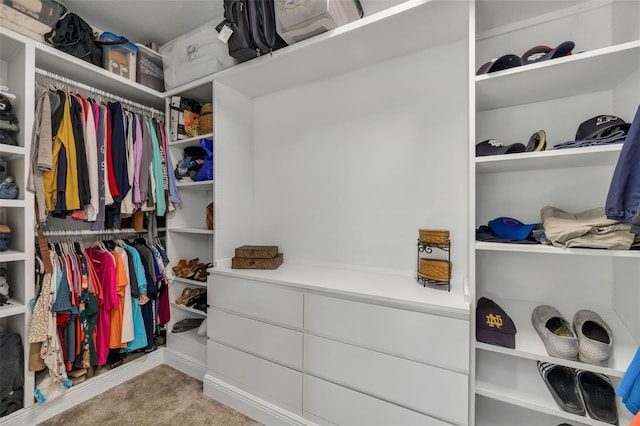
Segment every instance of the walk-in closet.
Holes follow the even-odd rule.
[[[202,382],[202,393],[266,425],[579,425],[632,424],[634,397],[613,392],[625,388],[640,390],[632,365],[640,372],[639,241],[632,219],[638,206],[629,208],[623,221],[605,217],[612,187],[628,200],[634,191],[611,183],[629,157],[640,123],[640,4],[635,0],[277,0],[279,45],[270,52],[257,45],[247,61],[229,56],[232,19],[225,20],[225,3],[246,5],[244,0],[129,2],[68,0],[65,7],[85,19],[106,40],[129,39],[100,66],[66,53],[9,24],[4,3],[0,23],[0,86],[7,86],[19,130],[0,142],[0,177],[11,176],[20,190],[14,199],[0,199],[0,235],[10,233],[0,264],[13,293],[0,309],[0,331],[21,336],[24,358],[22,407],[0,420],[8,425],[36,424],[164,363]],[[97,296],[74,270],[90,262],[97,277],[102,259],[114,259],[113,273],[155,287],[149,299],[142,289],[112,294],[131,308],[128,332],[96,350],[98,375],[71,377],[91,364],[91,353],[76,349],[77,361],[53,351],[48,363],[60,356],[70,383],[51,403],[37,401],[42,372],[31,371],[33,320],[47,314],[37,211],[51,269],[81,294]],[[59,190],[61,164],[39,156],[42,94],[47,93],[49,110],[67,102],[75,108],[57,120],[76,119],[88,151],[53,139],[55,161],[64,160],[64,180],[76,179],[75,191]],[[548,220],[550,211],[564,218],[599,213],[584,234],[623,233],[623,242],[558,241]],[[350,22],[301,35],[307,27],[283,25],[299,16],[286,6],[321,3],[319,16],[336,19],[336,2],[347,8]],[[245,247],[271,248],[282,263],[268,268],[234,265]],[[163,69],[164,83],[153,73],[134,75],[130,53],[137,51],[148,67]],[[428,258],[447,266],[444,280],[425,279],[421,266]],[[123,146],[99,148],[115,118]],[[553,338],[573,336],[574,354],[554,353]],[[74,325],[80,336],[93,334],[85,315]],[[598,362],[591,360],[584,343],[597,340]],[[447,237],[437,244],[422,238],[431,232]],[[557,391],[568,382],[571,396]],[[595,338],[583,322],[598,329]],[[58,341],[75,339],[61,332]],[[565,400],[575,395],[576,408]]]

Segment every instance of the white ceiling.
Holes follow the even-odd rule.
[[[77,14],[99,31],[108,31],[127,38],[134,42],[146,44],[152,41],[162,45],[207,23],[213,21],[216,25],[221,22],[224,11],[223,0],[63,0],[69,11]],[[364,11],[364,16],[368,16],[381,10],[395,5],[406,0],[360,0]]]

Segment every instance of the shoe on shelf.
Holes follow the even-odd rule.
[[[180,271],[187,265],[187,261],[185,259],[181,259],[177,264],[172,267],[172,269],[176,275],[177,275],[179,271]]]
[[[207,335],[207,320],[203,321],[202,322],[198,328],[196,334],[201,337],[203,337]]]
[[[555,307],[547,305],[540,305],[535,308],[532,313],[532,325],[542,340],[547,351],[550,356],[571,360],[577,360],[578,356],[578,340],[571,326]]]
[[[544,382],[557,404],[563,411],[578,415],[585,415],[585,407],[579,391],[574,370],[569,367],[538,361],[537,364],[539,372]]]
[[[204,295],[204,299],[206,302],[206,289],[204,288],[193,288],[191,292],[189,298],[183,303],[187,306],[191,306],[195,303],[194,301],[198,298]]]
[[[544,130],[539,130],[532,135],[529,140],[526,146],[525,152],[533,152],[544,151],[546,148],[546,134]]]
[[[610,380],[606,375],[584,370],[577,370],[576,374],[578,386],[590,418],[603,422],[616,425],[618,424],[618,417],[615,392]]]
[[[575,313],[573,321],[573,327],[577,336],[579,344],[579,360],[586,363],[603,366],[607,364],[611,355],[613,347],[613,337],[611,329],[603,319],[595,312],[588,310],[581,310]]]
[[[190,299],[191,293],[193,289],[191,288],[184,288],[181,294],[175,301],[176,304],[186,304],[186,302]]]

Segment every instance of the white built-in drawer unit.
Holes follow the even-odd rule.
[[[469,368],[469,321],[465,320],[376,305],[313,294],[304,294],[304,327],[310,333],[315,334],[429,364],[467,373]]]
[[[209,280],[208,304],[212,307],[282,325],[301,329],[303,325],[303,293],[298,291],[246,279],[216,274],[213,278]]]
[[[302,361],[303,339],[301,332],[282,327],[276,326],[241,316],[228,313],[212,308],[208,312],[207,325],[208,335],[210,339],[285,365],[298,369],[302,369]]]
[[[468,375],[439,368],[409,360],[311,335],[305,335],[304,350],[304,360],[305,372],[403,406],[457,424],[466,424],[468,414],[467,403],[469,380]]]
[[[302,416],[302,373],[283,366],[209,340],[207,346],[207,364],[208,374],[212,374],[232,385],[298,415]]]
[[[399,406],[305,374],[303,381],[303,397],[304,417],[321,425],[334,425],[401,426],[446,426],[450,424]]]

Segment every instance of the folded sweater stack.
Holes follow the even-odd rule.
[[[576,247],[629,250],[636,236],[630,232],[631,225],[608,219],[605,214],[604,208],[596,208],[573,214],[552,206],[547,206],[541,209],[541,215],[546,236],[554,246],[567,248]]]

